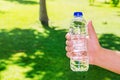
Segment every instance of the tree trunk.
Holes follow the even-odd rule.
[[[46,7],[46,0],[40,0],[40,10],[39,19],[41,23],[44,27],[48,27],[49,25],[48,21],[48,17]]]

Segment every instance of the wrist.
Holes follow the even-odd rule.
[[[97,51],[94,56],[93,63],[93,65],[95,65],[99,66],[99,63],[105,59],[102,58],[104,58],[103,54],[105,53],[105,49],[101,47],[97,50]]]

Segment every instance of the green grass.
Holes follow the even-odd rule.
[[[48,13],[51,24],[50,25],[50,29],[44,29],[39,22],[39,7],[38,2],[40,0],[30,0],[26,1],[16,0],[8,0],[10,1],[5,0],[1,0],[0,3],[0,80],[120,80],[120,76],[119,75],[106,70],[99,67],[90,65],[90,68],[88,72],[72,72],[69,67],[69,60],[66,56],[65,45],[65,34],[67,33],[69,26],[70,21],[72,17],[72,13],[75,11],[80,11],[84,12],[84,17],[85,17],[87,21],[92,20],[96,31],[99,37],[100,44],[104,47],[107,48],[115,50],[120,50],[120,30],[119,32],[120,24],[120,14],[119,5],[117,8],[109,6],[111,5],[109,4],[104,4],[100,2],[96,1],[94,6],[89,6],[89,4],[87,0],[63,0],[65,1],[59,0],[48,0],[47,3]]]

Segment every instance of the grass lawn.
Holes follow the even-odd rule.
[[[6,0],[0,0],[0,80],[120,80],[120,75],[114,73],[99,67],[90,65],[90,68],[88,72],[74,72],[70,70],[69,65],[69,60],[66,56],[65,45],[65,34],[67,33],[69,26],[70,21],[72,18],[72,13],[75,11],[80,11],[84,12],[84,16],[87,21],[92,20],[101,45],[106,48],[116,50],[120,50],[120,30],[119,32],[120,26],[120,6],[119,4],[117,8],[113,7],[112,8],[110,4],[105,4],[99,0],[97,0],[93,6],[89,6],[88,0],[46,0],[47,2],[48,15],[50,20],[50,29],[44,29],[41,25],[39,21],[39,0]]]

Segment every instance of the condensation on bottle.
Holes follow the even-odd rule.
[[[74,12],[74,17],[70,25],[70,27],[69,31],[73,45],[72,48],[73,46],[72,53],[72,57],[70,59],[70,67],[72,71],[88,71],[89,67],[89,59],[87,49],[87,40],[86,38],[88,37],[88,33],[86,23],[86,21],[83,17],[83,13],[81,12]]]

